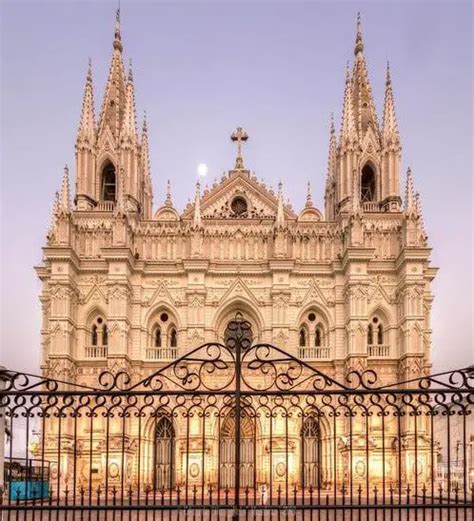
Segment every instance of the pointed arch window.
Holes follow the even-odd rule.
[[[114,166],[111,162],[107,162],[102,171],[101,184],[101,199],[104,201],[108,201],[115,202],[116,200],[117,185],[116,180],[116,171]]]
[[[155,348],[159,348],[162,347],[162,334],[160,326],[157,323],[155,326],[153,338],[154,338],[154,346]]]
[[[384,345],[384,327],[382,321],[376,316],[371,319],[371,320],[368,326],[368,330],[367,341],[368,345]]]
[[[299,346],[302,347],[306,347],[307,343],[307,333],[305,328],[303,327],[301,327],[299,333]]]
[[[175,328],[173,327],[170,332],[170,347],[174,348],[177,347],[177,332]]]
[[[321,327],[317,326],[315,332],[315,341],[314,343],[315,347],[321,347],[322,343],[322,332]]]
[[[368,163],[362,168],[361,177],[361,202],[370,202],[375,201],[376,197],[376,179],[374,169]]]
[[[108,330],[106,322],[102,316],[97,316],[93,322],[90,329],[90,345],[94,347],[106,347],[108,344]]]
[[[373,345],[373,328],[372,324],[370,324],[368,325],[367,336],[367,341],[368,345]]]
[[[384,343],[384,336],[383,325],[380,323],[377,328],[377,342],[380,346],[381,345]]]
[[[93,324],[91,334],[91,345],[93,346],[97,346],[98,342],[98,329],[96,324]]]

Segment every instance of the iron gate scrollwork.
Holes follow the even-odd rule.
[[[4,458],[0,457],[3,486],[0,505],[4,519],[116,519],[192,519],[267,519],[277,518],[338,520],[345,516],[355,519],[472,519],[474,467],[473,368],[381,385],[374,370],[350,371],[341,382],[278,347],[254,341],[250,325],[240,315],[227,326],[224,342],[206,343],[141,380],[125,371],[104,371],[96,377],[73,382],[9,371],[0,372],[0,434],[7,440]]]

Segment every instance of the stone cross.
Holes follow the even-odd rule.
[[[240,126],[231,134],[231,140],[237,143],[237,156],[235,165],[235,169],[244,169],[242,154],[242,142],[247,141],[248,135]]]

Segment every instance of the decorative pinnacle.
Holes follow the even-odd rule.
[[[231,140],[237,143],[237,154],[235,166],[235,170],[240,170],[244,169],[244,165],[242,155],[242,142],[248,141],[248,135],[240,126],[231,134]]]
[[[406,178],[405,202],[405,210],[410,211],[414,211],[416,208],[416,196],[414,190],[413,178],[410,166],[409,168],[408,166]]]
[[[60,209],[66,211],[70,211],[70,199],[69,176],[69,170],[67,165],[65,165],[60,196]]]
[[[282,186],[283,186],[281,181],[280,179],[278,186],[278,202],[276,218],[276,224],[279,226],[283,226],[284,222],[284,210],[283,199]]]
[[[363,52],[364,48],[362,38],[361,17],[360,11],[359,13],[358,11],[357,18],[357,27],[356,42],[354,52],[355,56],[356,55]]]
[[[309,181],[308,180],[307,188],[306,207],[312,207],[313,205],[313,203],[311,193],[311,186]]]
[[[167,191],[165,205],[168,206],[172,206],[171,189],[171,184],[169,179],[168,178],[167,185]]]
[[[128,81],[131,82],[133,82],[133,73],[132,60],[130,57],[129,62],[128,77]]]
[[[122,52],[123,49],[121,41],[120,24],[120,8],[116,11],[115,32],[114,37],[113,48],[121,52]]]
[[[147,133],[147,113],[145,109],[144,111],[143,121],[143,125],[142,127],[143,133]]]

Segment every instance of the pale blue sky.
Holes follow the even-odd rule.
[[[353,58],[356,10],[362,11],[365,52],[380,120],[386,60],[390,61],[403,150],[403,171],[412,166],[416,186],[421,192],[434,263],[441,268],[433,290],[436,295],[433,311],[433,361],[437,370],[473,363],[472,294],[473,273],[472,94],[473,85],[472,6],[470,2],[317,2],[255,2],[146,2],[122,0],[122,34],[125,58],[133,58],[138,113],[148,110],[155,207],[163,202],[166,179],[172,180],[174,201],[181,210],[193,193],[198,162],[209,164],[209,182],[233,165],[234,150],[228,136],[237,125],[243,126],[251,136],[245,148],[246,165],[273,187],[282,179],[285,192],[297,210],[304,204],[306,181],[311,181],[317,206],[322,207],[330,111],[340,120],[346,61]],[[2,213],[1,361],[11,368],[38,371],[40,318],[39,285],[32,267],[40,262],[54,191],[59,188],[64,162],[74,166],[74,142],[79,116],[88,57],[92,57],[98,114],[112,50],[115,1],[25,1],[1,1],[1,191]]]

